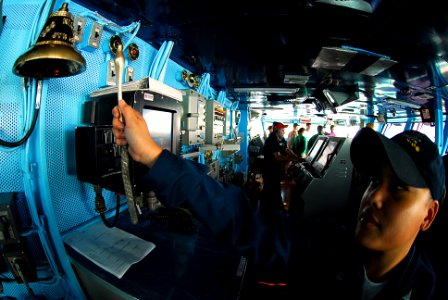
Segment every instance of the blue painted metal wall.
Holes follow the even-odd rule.
[[[42,101],[37,124],[30,138],[23,145],[14,148],[0,147],[0,192],[18,192],[20,201],[20,218],[32,228],[23,233],[29,236],[31,250],[39,261],[39,281],[30,283],[30,287],[35,294],[44,295],[46,299],[80,299],[84,297],[69,263],[63,245],[63,235],[80,225],[91,221],[99,217],[94,208],[94,193],[92,185],[80,182],[76,179],[74,133],[76,127],[82,125],[82,107],[91,92],[100,88],[99,83],[103,75],[100,66],[112,57],[101,47],[93,51],[80,51],[86,60],[87,68],[85,72],[71,77],[42,81]],[[22,78],[13,74],[12,69],[15,60],[24,53],[37,35],[46,21],[51,1],[37,0],[5,0],[3,4],[3,14],[6,18],[3,30],[0,35],[0,49],[2,56],[0,63],[0,139],[10,142],[18,141],[25,133],[29,126],[36,97],[36,80],[28,82],[29,88],[24,88]],[[158,50],[134,36],[135,31],[122,34],[125,45],[131,40],[140,47],[140,55],[137,61],[127,61],[126,65],[133,66],[136,80],[148,76]],[[189,87],[175,77],[185,68],[172,61],[168,61],[163,76],[165,83],[175,88],[184,89]],[[4,291],[0,296],[8,296],[22,299],[30,294],[24,285],[3,280]],[[83,15],[87,17],[87,26],[95,20],[95,15],[74,2],[70,2],[68,9],[74,15]],[[100,43],[108,45],[110,37],[117,33],[117,28],[105,24]],[[111,192],[103,191],[109,214],[113,214],[116,201],[115,195]],[[1,268],[2,278],[11,279],[12,275],[7,269]],[[58,10],[64,1],[56,1],[54,10]]]

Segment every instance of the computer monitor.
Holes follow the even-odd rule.
[[[308,153],[305,159],[308,164],[312,165],[314,161],[323,148],[324,144],[326,143],[328,138],[327,137],[322,135],[317,138],[312,147]]]
[[[378,123],[382,124],[386,123],[386,120],[384,115],[380,113],[377,115],[377,119]]]
[[[422,106],[419,110],[421,118],[422,123],[435,123],[435,115],[434,110],[435,109],[424,106]]]
[[[324,176],[324,171],[327,169],[331,162],[337,151],[338,146],[339,142],[339,139],[329,139],[322,151],[320,153],[318,157],[316,157],[316,158],[312,164],[312,166],[317,174],[320,176]]]
[[[142,115],[146,122],[151,136],[156,143],[161,147],[173,153],[173,112],[161,110],[157,110],[152,108],[142,108]]]
[[[163,148],[177,155],[180,155],[181,135],[180,125],[183,112],[182,104],[174,99],[154,93],[151,93],[147,91],[136,91],[132,96],[132,106],[141,113],[147,124],[151,136],[156,143]]]

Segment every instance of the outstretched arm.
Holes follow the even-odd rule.
[[[151,137],[144,119],[140,114],[120,99],[119,105],[113,109],[113,131],[117,145],[128,145],[129,152],[134,160],[152,168],[139,179],[141,184],[150,186],[154,191],[161,202],[168,207],[178,207],[182,205],[187,205],[198,220],[223,240],[229,242],[251,256],[256,261],[262,264],[280,260],[284,264],[288,258],[290,245],[284,226],[284,221],[280,217],[278,222],[265,222],[255,212],[243,190],[237,186],[221,183],[208,176],[203,165],[181,158],[158,146]],[[121,112],[124,121],[119,121]]]

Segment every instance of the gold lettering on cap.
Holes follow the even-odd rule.
[[[406,140],[410,145],[416,152],[420,152],[420,147],[418,146],[419,140],[420,139],[408,137],[407,136]]]

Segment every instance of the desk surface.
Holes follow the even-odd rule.
[[[155,243],[156,248],[141,261],[131,267],[120,280],[103,270],[66,245],[67,252],[71,258],[101,279],[132,297],[139,299],[180,299],[184,300],[193,299],[237,299],[243,279],[238,272],[241,258],[232,248],[220,242],[198,222],[194,221],[197,228],[194,232],[184,233],[169,226],[163,222],[145,219],[140,219],[137,225],[131,224],[128,212],[121,212],[116,227],[131,233],[141,238]]]

